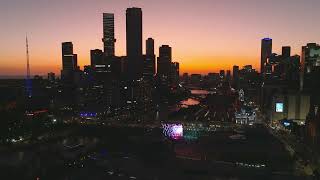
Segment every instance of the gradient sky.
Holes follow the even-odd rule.
[[[272,37],[274,45],[274,52],[280,53],[282,45],[291,45],[294,53],[301,54],[301,46],[309,42],[320,42],[320,25],[319,21],[320,0],[314,0],[0,0],[0,75],[25,75],[26,60],[25,49],[25,35],[28,33],[30,43],[31,73],[43,75],[51,71],[60,74],[61,64],[61,42],[70,41],[74,42],[74,52],[78,54],[79,63],[81,67],[90,63],[90,49],[102,48],[102,12],[115,13],[116,55],[125,55],[125,10],[129,7],[141,7],[143,11],[143,36],[144,40],[150,37],[155,39],[156,52],[158,55],[158,47],[163,44],[167,44],[173,47],[173,58],[180,63],[181,72],[200,73],[216,72],[220,69],[231,69],[234,64],[242,66],[246,64],[253,64],[256,69],[259,65],[260,51],[260,42],[263,37]]]

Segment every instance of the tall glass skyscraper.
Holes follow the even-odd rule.
[[[261,49],[261,64],[260,71],[262,76],[264,76],[265,72],[265,66],[267,62],[267,60],[270,56],[272,53],[272,39],[268,38],[264,38],[263,40],[262,38]]]
[[[143,70],[142,41],[142,12],[141,8],[137,8],[133,7],[134,8],[128,8],[126,11],[126,47],[128,62],[128,74],[131,80],[132,79],[136,79],[141,77],[142,75]]]
[[[142,12],[141,8],[137,8],[133,7],[134,8],[128,8],[126,11],[126,30],[127,52],[127,56],[142,56]]]
[[[103,13],[103,38],[102,40],[104,44],[104,52],[105,56],[114,56],[115,54],[115,41],[116,41],[114,33],[114,14],[108,13]]]

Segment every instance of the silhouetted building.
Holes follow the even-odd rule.
[[[268,59],[272,53],[272,39],[268,38],[264,38],[263,40],[262,38],[261,49],[261,59],[260,64],[261,62],[260,72],[263,77],[264,77],[265,73],[265,66],[267,62]]]
[[[77,54],[73,54],[73,69],[75,70],[79,70],[80,68],[78,65],[78,60],[77,56],[78,58]]]
[[[300,77],[301,65],[300,60],[300,56],[298,55],[293,55],[295,56],[291,56],[288,58],[284,59],[284,66],[285,64],[284,73],[284,78],[291,83],[297,84],[295,86],[299,87]]]
[[[49,73],[48,74],[48,81],[52,82],[55,81],[55,73],[51,72]]]
[[[226,76],[226,80],[229,81],[231,80],[231,71],[229,70],[227,70]]]
[[[77,62],[77,55],[75,54],[73,54],[73,46],[72,42],[66,42],[62,43],[62,67],[61,76],[62,80],[67,81],[73,81],[74,71],[77,70],[78,67]]]
[[[171,71],[172,53],[172,48],[170,46],[166,45],[162,45],[159,49],[159,56],[157,62],[157,72],[158,76],[167,78],[169,79]]]
[[[142,76],[143,66],[142,45],[142,12],[141,8],[137,8],[133,7],[134,8],[128,8],[126,11],[126,41],[128,64],[129,78],[132,79],[136,79],[141,77]]]
[[[273,70],[272,71],[273,67],[272,69],[272,64],[268,63],[266,63],[265,68],[265,74],[264,72],[265,76],[264,74],[265,78],[272,78],[272,74]]]
[[[245,65],[244,67],[243,65],[243,70],[248,73],[251,72],[255,71],[254,70],[252,66],[253,65]]]
[[[291,47],[289,46],[283,46],[282,49],[282,58],[289,58],[291,55]]]
[[[146,41],[146,54],[147,56],[151,56],[155,55],[154,50],[154,39],[150,38],[149,37]]]
[[[155,61],[154,44],[154,40],[152,38],[148,38],[146,41],[146,55],[144,57],[144,70],[143,74],[145,78],[146,77],[152,78],[155,74]]]
[[[216,86],[218,83],[220,79],[220,77],[219,73],[208,73],[207,78],[207,82],[208,86],[209,86],[213,87],[211,86]]]
[[[103,38],[102,40],[104,44],[104,52],[105,56],[114,56],[115,54],[115,41],[116,41],[114,33],[114,14],[108,13],[103,13]]]
[[[182,77],[182,81],[184,84],[188,84],[189,82],[189,77],[188,73],[183,73]]]
[[[221,79],[225,79],[226,76],[225,71],[226,70],[220,70],[219,74]]]
[[[239,78],[239,66],[235,66],[237,65],[233,66],[233,85],[235,89],[238,89],[240,84],[238,83],[240,83]]]
[[[201,74],[191,74],[190,79],[190,81],[192,85],[199,86],[201,83],[202,78]]]
[[[272,65],[276,65],[279,64],[282,60],[282,56],[275,53],[271,53],[268,58],[267,64],[268,63]]]
[[[104,60],[103,51],[99,49],[94,49],[96,50],[91,50],[90,52],[91,62],[91,66],[94,67],[96,65],[103,64],[103,58]]]
[[[177,62],[172,62],[172,67],[171,71],[172,69],[171,76],[171,80],[173,85],[177,85],[179,82],[179,63]]]

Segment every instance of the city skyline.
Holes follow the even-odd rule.
[[[0,115],[0,167],[2,179],[44,179],[48,180],[77,179],[99,180],[103,179],[160,180],[193,179],[232,179],[245,180],[249,179],[292,180],[297,179],[320,180],[320,26],[316,19],[320,8],[320,0],[155,0],[0,0]]]
[[[205,0],[198,4],[178,0],[164,6],[157,2],[148,3],[143,1],[89,1],[83,1],[82,6],[76,4],[72,1],[55,3],[48,5],[42,2],[31,6],[23,2],[19,4],[15,1],[5,2],[0,14],[5,13],[3,17],[10,16],[10,9],[17,14],[8,21],[4,20],[4,30],[0,31],[4,38],[4,42],[0,48],[4,51],[0,55],[0,75],[24,75],[26,67],[24,41],[26,32],[28,33],[30,50],[30,63],[32,75],[38,74],[43,75],[50,71],[60,74],[61,64],[60,43],[69,41],[73,42],[75,51],[78,55],[78,62],[81,68],[85,65],[90,64],[90,50],[97,49],[103,49],[102,14],[107,13],[114,13],[115,17],[115,50],[117,56],[126,55],[125,18],[125,9],[131,7],[141,7],[143,12],[143,50],[145,54],[145,41],[149,36],[155,40],[155,53],[159,55],[158,48],[163,44],[167,44],[173,48],[173,60],[181,63],[181,72],[198,73],[205,74],[209,72],[217,72],[221,69],[231,70],[233,65],[243,66],[251,63],[255,69],[259,70],[260,48],[261,39],[265,37],[273,38],[273,52],[281,54],[281,46],[292,46],[292,54],[301,55],[301,47],[307,43],[320,41],[315,28],[308,33],[300,33],[305,31],[304,26],[313,25],[312,21],[305,18],[308,14],[311,18],[315,11],[311,11],[316,2],[311,0],[309,4],[297,1],[290,1],[284,0],[272,4],[273,14],[260,12],[259,8],[265,8],[265,2],[255,2],[250,0],[239,2],[226,1],[222,3],[206,1]],[[58,5],[71,5],[74,14],[68,14]],[[286,5],[290,7],[292,11],[279,15],[280,9]],[[270,21],[272,28],[264,23],[268,16],[275,18]],[[294,11],[303,8],[310,10],[302,13]],[[246,5],[250,5],[250,11],[246,11]],[[62,13],[54,14],[54,10],[58,10]],[[183,30],[191,25],[193,29]],[[37,13],[44,13],[43,16],[37,16]],[[19,31],[13,31],[13,28],[19,28]],[[4,33],[12,33],[12,36],[8,36]],[[21,11],[16,10],[25,5]],[[202,18],[207,16],[219,18]],[[58,22],[60,18],[64,18],[62,22]],[[19,15],[26,18],[18,19]],[[299,20],[304,20],[302,26]],[[196,38],[200,33],[202,38]],[[49,19],[44,22],[44,17]],[[25,24],[24,28],[18,27]],[[50,32],[47,28],[53,28]],[[258,16],[248,18],[253,15]],[[176,20],[181,17],[181,21]],[[232,21],[233,17],[237,21]],[[214,9],[215,13],[210,12]],[[303,34],[303,36],[294,36]],[[182,21],[189,20],[189,22]]]

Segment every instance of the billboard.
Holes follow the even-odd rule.
[[[278,103],[280,102],[276,103],[275,107],[275,111],[278,112],[282,113],[284,110],[284,104],[282,103]]]

